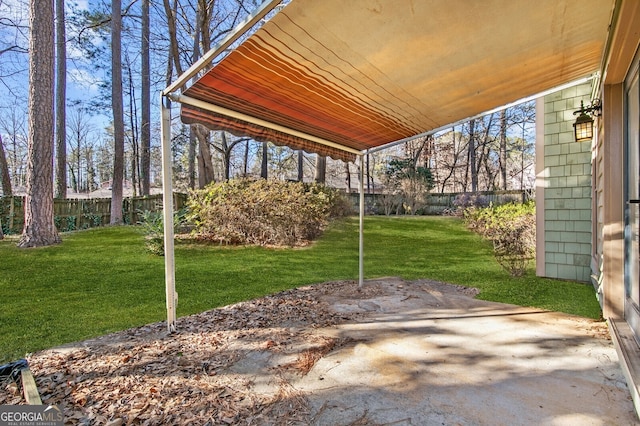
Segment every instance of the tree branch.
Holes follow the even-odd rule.
[[[106,18],[91,25],[83,27],[79,32],[76,39],[80,40],[81,37],[86,30],[91,30],[105,26],[111,23],[111,18],[110,16]],[[128,17],[133,16],[128,13],[130,9],[138,0],[133,0],[121,11],[122,17]]]
[[[4,49],[0,49],[0,56],[4,54],[5,53],[11,52],[24,53],[28,53],[28,50],[20,46],[14,45],[15,46],[10,46]]]
[[[236,145],[240,143],[245,142],[252,140],[251,138],[245,137],[246,138],[241,138],[233,141],[228,147],[229,151],[231,151]]]

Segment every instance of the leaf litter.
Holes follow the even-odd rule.
[[[153,425],[180,424],[305,425],[311,420],[306,397],[291,384],[292,377],[306,375],[323,356],[346,343],[326,333],[328,328],[363,316],[361,312],[335,312],[322,297],[337,295],[355,299],[372,297],[383,292],[382,288],[372,284],[360,289],[354,281],[337,281],[285,291],[277,294],[177,319],[177,333],[167,334],[165,322],[152,324],[33,354],[28,357],[43,403],[63,406],[65,413],[65,425]],[[16,385],[3,383],[0,404],[24,404]]]

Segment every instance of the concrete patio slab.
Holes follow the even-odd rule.
[[[322,425],[376,424],[411,425],[629,425],[639,423],[605,324],[578,317],[473,299],[456,288],[427,281],[407,283],[395,278],[375,280],[386,288],[386,294],[369,300],[345,299],[328,295],[327,300],[337,312],[368,312],[366,320],[342,325],[324,331],[348,343],[319,360],[311,371],[292,385],[308,396],[313,424]]]

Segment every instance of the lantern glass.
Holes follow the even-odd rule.
[[[593,119],[585,114],[581,114],[578,118],[574,124],[575,140],[578,142],[590,140],[593,138]]]

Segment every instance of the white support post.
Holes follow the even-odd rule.
[[[363,235],[364,227],[365,198],[364,193],[364,179],[365,175],[364,170],[364,157],[362,154],[359,156],[360,162],[360,169],[359,190],[360,194],[359,203],[359,282],[358,286],[362,288],[364,281],[364,239]]]
[[[161,124],[162,159],[163,199],[164,239],[165,275],[167,320],[167,328],[169,333],[176,332],[176,312],[177,294],[175,290],[175,268],[174,245],[173,202],[172,169],[171,140],[171,122],[170,107],[164,104],[169,100],[162,95],[161,102],[162,115]]]

